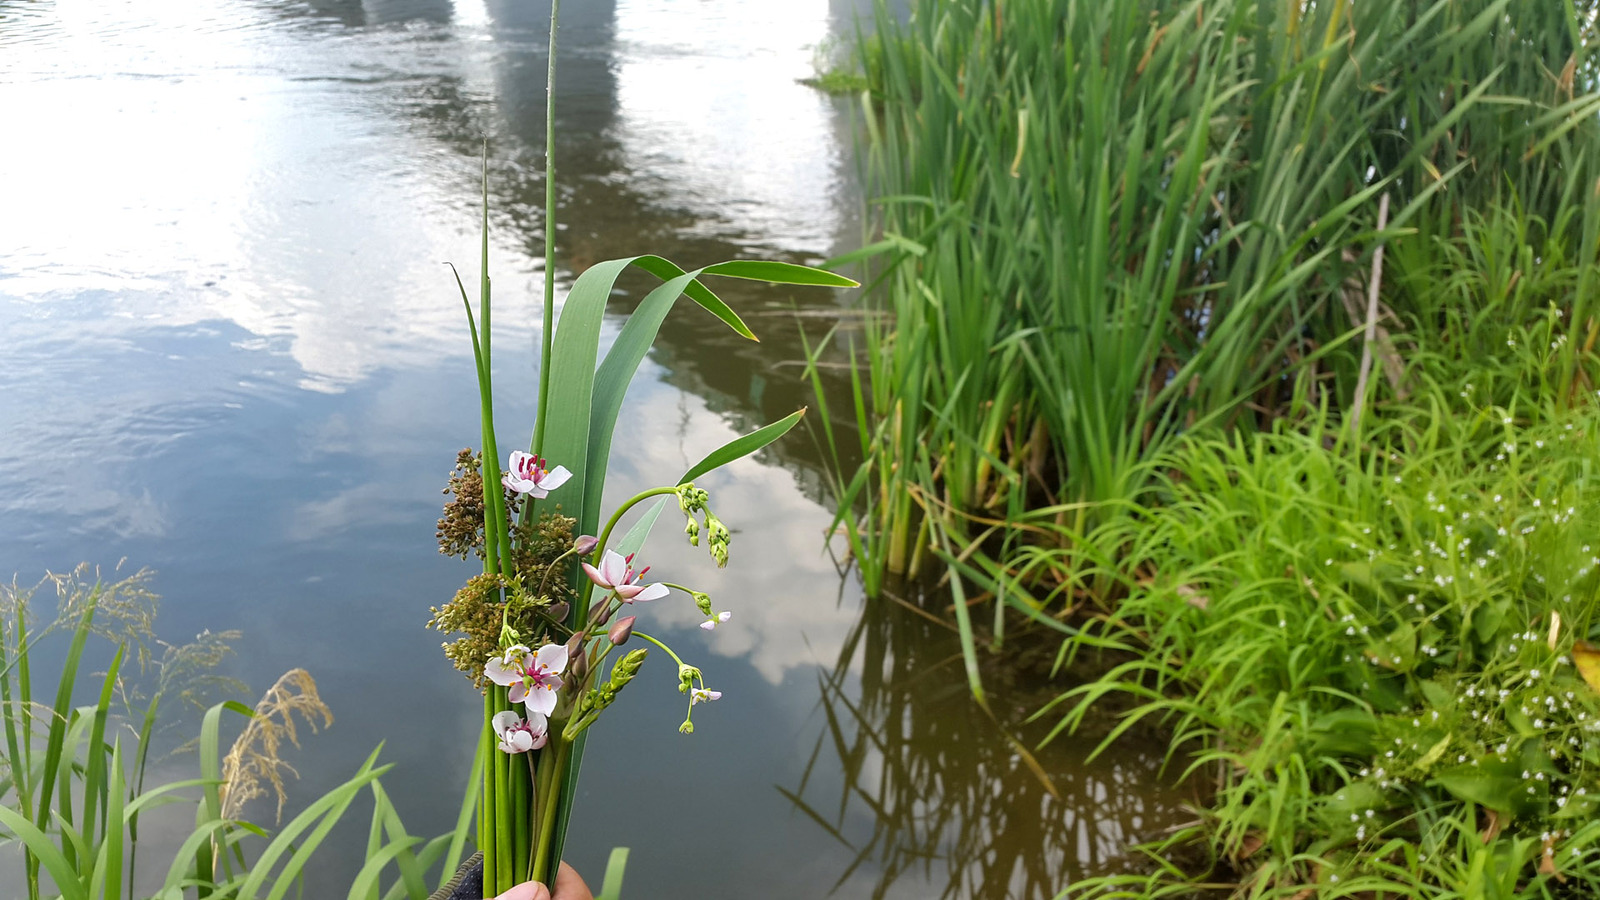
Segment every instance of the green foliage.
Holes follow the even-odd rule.
[[[278,707],[321,705],[300,691],[254,710],[231,701],[211,706],[205,714],[198,748],[200,777],[145,789],[143,782],[157,708],[165,697],[194,699],[196,661],[216,657],[214,642],[165,658],[156,691],[142,708],[129,708],[127,719],[112,708],[115,698],[137,696],[127,687],[154,604],[146,572],[106,584],[84,569],[51,579],[61,600],[58,615],[42,627],[32,622],[32,592],[13,587],[0,593],[0,718],[6,743],[0,787],[0,843],[20,846],[25,883],[11,886],[29,899],[110,900],[135,897],[140,815],[171,803],[194,804],[197,821],[170,864],[154,898],[177,900],[185,896],[275,900],[303,890],[302,875],[307,862],[364,790],[374,801],[365,864],[347,895],[354,900],[426,897],[424,873],[438,864],[453,870],[467,818],[452,833],[427,841],[409,835],[378,780],[388,767],[376,765],[376,750],[346,782],[311,802],[287,824],[273,831],[247,820],[226,796],[249,797],[247,766],[231,764],[233,756],[268,753],[276,766],[276,740],[237,741],[225,761],[219,735],[225,713],[274,716]],[[36,700],[31,658],[53,633],[69,640],[51,706]],[[97,686],[83,682],[84,668],[109,650],[111,660]],[[73,698],[81,688],[98,698],[92,705],[73,706]]]
[[[1151,463],[1160,499],[1093,532],[1086,555],[1117,561],[1105,571],[1126,594],[1063,653],[1109,648],[1136,654],[1099,680],[1064,694],[1043,715],[1063,713],[1056,732],[1071,728],[1107,694],[1131,695],[1141,701],[1122,725],[1152,716],[1173,731],[1174,764],[1218,779],[1205,833],[1218,857],[1239,868],[1246,887],[1287,891],[1340,876],[1383,890],[1466,890],[1498,853],[1510,884],[1526,884],[1545,849],[1554,853],[1554,871],[1600,888],[1588,866],[1600,835],[1586,826],[1600,789],[1600,696],[1573,668],[1572,647],[1600,633],[1600,525],[1590,513],[1599,502],[1600,415],[1592,405],[1569,411],[1478,405],[1436,391],[1406,413],[1390,412],[1384,443],[1359,455],[1342,446],[1330,425],[1244,437],[1195,437]],[[1477,832],[1505,830],[1487,848]]]
[[[902,26],[883,11],[859,54],[873,76],[872,101],[861,113],[881,239],[856,255],[877,261],[885,319],[866,318],[858,412],[867,429],[867,463],[837,487],[865,520],[850,536],[872,586],[880,569],[916,574],[942,553],[941,532],[962,556],[974,545],[1015,575],[1020,535],[985,531],[985,519],[1014,519],[1036,510],[1086,530],[1149,489],[1147,461],[1186,430],[1210,424],[1261,429],[1289,413],[1297,384],[1337,410],[1351,402],[1361,311],[1366,265],[1378,240],[1408,238],[1403,279],[1445,275],[1441,246],[1468,253],[1527,250],[1529,261],[1580,260],[1600,227],[1600,205],[1593,196],[1600,96],[1578,93],[1594,70],[1592,5],[1508,3],[1504,0],[1409,0],[1393,3],[1147,2],[1143,0],[928,0]],[[1532,242],[1474,249],[1453,243],[1497,204],[1518,210],[1524,221],[1549,223]],[[1448,311],[1410,305],[1386,284],[1382,297],[1401,322],[1448,326]],[[1569,322],[1587,321],[1593,277],[1581,272]],[[1380,234],[1375,223],[1379,194],[1391,194],[1396,212]],[[1496,278],[1509,278],[1518,260],[1497,258]],[[1447,271],[1465,291],[1474,275]],[[1572,355],[1558,375],[1571,388]]]

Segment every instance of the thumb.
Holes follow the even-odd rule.
[[[537,882],[531,882],[522,883],[499,895],[494,900],[551,900],[551,895],[545,886]]]

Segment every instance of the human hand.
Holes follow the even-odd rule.
[[[554,895],[543,885],[537,882],[525,882],[499,895],[493,900],[594,900],[592,892],[575,869],[563,861],[560,865],[555,881]]]

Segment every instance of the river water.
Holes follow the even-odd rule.
[[[525,445],[535,396],[540,292],[547,3],[500,0],[191,0],[182,4],[0,0],[0,428],[0,568],[27,583],[80,562],[156,570],[160,635],[176,642],[206,629],[242,632],[223,670],[259,692],[289,667],[309,668],[338,721],[292,754],[291,808],[339,782],[381,741],[389,791],[414,834],[448,830],[467,778],[480,706],[421,625],[474,568],[437,554],[432,530],[455,451],[477,438],[475,383],[461,308],[443,260],[476,279],[480,153],[489,152],[500,446]],[[600,723],[591,742],[568,857],[595,881],[611,846],[632,847],[628,897],[1051,897],[1077,875],[1120,867],[1124,846],[1175,821],[1175,797],[1156,788],[1159,756],[1137,745],[1085,764],[1085,747],[1054,745],[1039,756],[1057,800],[968,699],[948,628],[891,602],[867,604],[823,544],[831,513],[815,439],[798,429],[775,448],[703,481],[735,533],[732,564],[721,573],[664,526],[649,555],[663,579],[705,586],[734,619],[707,636],[688,603],[656,603],[643,618],[698,662],[725,699],[698,711],[694,736],[678,734],[682,698],[660,664]],[[860,243],[860,199],[850,153],[850,105],[798,84],[850,36],[862,0],[567,0],[558,75],[559,279],[603,258],[653,251],[690,265],[745,255],[814,263]],[[851,299],[840,292],[731,283],[723,294],[764,340],[752,345],[687,304],[670,320],[629,395],[610,467],[615,496],[672,478],[714,446],[809,403],[800,333],[819,339]],[[339,833],[311,868],[312,896],[333,896],[359,866],[364,824]],[[645,283],[630,281],[607,317],[611,336]],[[160,761],[155,778],[193,777],[192,755]],[[183,832],[181,819],[142,835],[157,846]]]

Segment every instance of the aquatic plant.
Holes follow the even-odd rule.
[[[1133,703],[1118,731],[1145,720],[1171,730],[1170,766],[1210,781],[1216,795],[1200,823],[1152,851],[1198,842],[1213,854],[1211,872],[1166,868],[1147,878],[1115,877],[1078,887],[1082,896],[1166,895],[1195,879],[1231,882],[1250,896],[1291,896],[1308,887],[1332,896],[1376,891],[1408,896],[1524,896],[1600,889],[1600,833],[1591,814],[1600,791],[1600,671],[1593,642],[1600,638],[1600,526],[1591,513],[1600,499],[1592,461],[1600,455],[1600,414],[1592,404],[1563,411],[1512,386],[1509,405],[1484,403],[1460,381],[1453,393],[1430,388],[1406,414],[1389,410],[1382,441],[1357,454],[1343,447],[1338,422],[1251,436],[1196,436],[1152,462],[1158,499],[1097,530],[1087,543],[1126,594],[1063,647],[1063,656],[1127,652],[1103,679],[1066,692],[1040,714],[1065,733],[1106,698]],[[1555,363],[1545,328],[1512,334],[1545,342],[1544,365]],[[1494,366],[1470,376],[1481,385]]]
[[[681,585],[643,582],[647,569],[632,564],[670,496],[677,499],[691,546],[703,539],[719,566],[726,565],[731,535],[694,479],[766,446],[798,423],[804,409],[727,444],[673,480],[639,492],[602,520],[601,499],[623,396],[665,317],[683,295],[750,340],[755,334],[702,280],[709,275],[800,285],[854,287],[853,280],[793,263],[737,260],[686,270],[659,256],[643,255],[600,262],[576,276],[556,318],[554,90],[548,92],[543,326],[537,408],[529,448],[503,459],[497,445],[491,376],[492,312],[488,259],[487,159],[485,173],[479,294],[476,316],[464,284],[456,277],[469,324],[481,404],[481,453],[462,452],[448,491],[456,496],[439,525],[440,551],[454,555],[479,554],[485,566],[451,602],[434,610],[433,627],[465,633],[446,652],[484,691],[477,832],[486,892],[501,892],[526,879],[545,881],[560,862],[588,728],[638,672],[647,654],[642,648],[627,652],[604,669],[614,649],[634,637],[654,645],[673,659],[689,713],[680,730],[691,733],[693,706],[722,696],[704,685],[701,672],[656,638],[634,627],[609,624],[619,608],[681,592],[715,624],[729,615],[712,611],[707,593]],[[604,357],[599,356],[600,323],[617,278],[633,267],[662,280],[632,313]],[[548,79],[554,82],[559,2],[552,4]],[[629,512],[638,516],[625,533],[617,530]]]
[[[901,24],[884,10],[857,53],[872,82],[859,115],[876,227],[866,248],[844,257],[872,264],[882,316],[862,318],[861,333],[840,335],[866,370],[850,377],[866,462],[840,474],[836,486],[848,541],[872,592],[883,573],[946,574],[972,594],[992,595],[993,640],[1006,638],[1007,616],[1064,619],[1085,595],[1105,595],[1111,583],[1084,584],[1051,557],[1152,488],[1146,464],[1185,433],[1212,425],[1256,431],[1297,413],[1296,392],[1336,411],[1354,409],[1370,288],[1379,292],[1374,330],[1382,376],[1364,390],[1379,401],[1405,392],[1403,359],[1393,348],[1401,324],[1456,331],[1448,306],[1421,306],[1369,276],[1376,247],[1407,238],[1404,254],[1427,259],[1497,204],[1543,220],[1551,248],[1535,247],[1528,261],[1497,259],[1497,278],[1532,277],[1547,248],[1568,262],[1589,257],[1600,229],[1600,202],[1592,191],[1600,149],[1593,4],[1420,0],[1390,3],[1106,0],[926,0]],[[1556,391],[1577,389],[1577,349],[1587,341],[1595,272],[1577,269]],[[967,603],[956,602],[975,692],[981,695]],[[1391,213],[1380,226],[1377,212],[1387,194]]]

